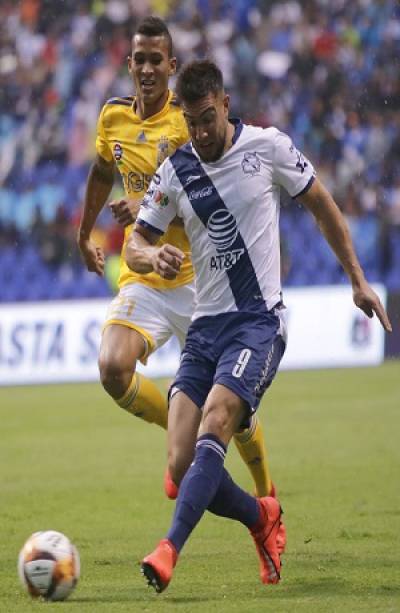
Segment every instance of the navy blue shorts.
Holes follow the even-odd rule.
[[[285,342],[280,332],[281,324],[280,319],[274,310],[263,314],[245,313],[228,313],[210,317],[203,317],[196,320],[190,326],[182,353],[180,365],[174,382],[171,387],[172,394],[177,390],[185,392],[198,407],[202,408],[209,392],[214,384],[221,384],[230,389],[246,402],[251,413],[255,412],[264,393],[272,382],[285,349]]]

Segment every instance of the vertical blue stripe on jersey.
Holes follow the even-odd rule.
[[[200,161],[192,152],[190,142],[173,154],[170,159],[176,174],[196,214],[208,232],[208,221],[212,214],[218,210],[229,211],[210,178],[206,173]],[[238,230],[235,241],[226,248],[218,247],[217,254],[221,255],[228,254],[236,250],[243,250],[241,257],[232,267],[224,270],[228,277],[231,290],[238,310],[262,312],[266,313],[267,309],[258,280],[243,239]],[[200,192],[205,195],[199,197]]]

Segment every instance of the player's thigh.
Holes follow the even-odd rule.
[[[149,354],[165,343],[172,334],[171,325],[165,313],[164,292],[135,283],[124,286],[111,303],[109,308],[104,326],[104,332],[111,326],[118,325],[132,330],[142,337],[144,345],[144,350],[138,358],[145,364]]]
[[[174,481],[178,486],[193,458],[195,445],[197,439],[199,426],[201,417],[201,412],[194,402],[184,392],[176,391],[171,397],[170,402],[168,420],[168,459],[169,467]]]
[[[211,434],[218,437],[227,446],[230,440],[235,432],[239,430],[242,423],[248,412],[247,403],[237,394],[225,386],[220,384],[215,384],[208,395],[203,409],[203,413],[198,435]]]

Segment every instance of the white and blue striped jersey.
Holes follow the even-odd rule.
[[[294,146],[290,138],[273,127],[267,129],[246,125],[234,119],[235,131],[232,145],[217,162],[204,163],[190,143],[180,148],[160,166],[150,185],[136,222],[162,235],[176,215],[182,219],[191,245],[196,283],[197,304],[193,318],[231,312],[260,312],[272,309],[281,299],[279,223],[280,188],[284,187],[292,197],[298,196],[311,186],[315,175],[313,165]]]

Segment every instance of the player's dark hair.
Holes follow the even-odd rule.
[[[179,73],[176,87],[176,91],[179,99],[184,102],[193,103],[206,96],[210,93],[217,95],[224,90],[223,81],[223,76],[221,71],[215,63],[209,60],[195,60],[183,66]]]
[[[141,21],[135,31],[134,35],[139,34],[150,37],[157,36],[163,36],[167,39],[168,47],[168,54],[170,58],[173,56],[173,49],[172,38],[168,28],[165,22],[161,18],[154,16],[147,16]]]

